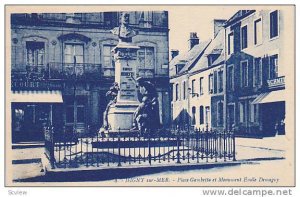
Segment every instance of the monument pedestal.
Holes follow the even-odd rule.
[[[108,121],[110,124],[111,130],[108,132],[127,132],[132,128],[133,124],[133,115],[135,111],[139,104],[138,102],[128,102],[120,103],[122,102],[117,102],[115,105],[110,108],[108,115]]]
[[[113,49],[115,61],[115,82],[117,82],[120,88],[118,93],[117,100],[116,104],[111,107],[108,113],[108,121],[110,125],[111,129],[109,132],[119,132],[119,128],[121,132],[128,132],[132,128],[133,124],[133,115],[139,104],[137,96],[136,82],[135,82],[138,65],[137,56],[137,51],[139,47],[130,43],[123,42],[119,42],[119,44]]]

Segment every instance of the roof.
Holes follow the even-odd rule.
[[[249,15],[255,12],[255,10],[239,10],[239,11],[235,13],[232,17],[225,22],[224,26],[226,27],[236,22]]]
[[[203,54],[203,52],[211,41],[212,40],[206,40],[208,41],[203,41],[196,45],[190,50],[186,53],[180,54],[173,58],[170,63],[170,76],[172,76],[176,75],[176,68],[175,66],[179,64],[184,64],[184,66],[177,75],[178,74],[184,73],[186,71],[192,68],[189,67],[193,66],[193,62]]]
[[[220,64],[224,62],[225,59],[224,54],[224,49],[223,51],[224,45],[224,37],[225,33],[224,29],[223,29],[219,31],[219,32],[216,36],[211,42],[208,46],[203,55],[195,64],[195,66],[189,71],[192,73],[200,71],[209,67],[208,60],[207,56],[212,55],[218,55],[218,58],[213,62],[211,66],[215,66]]]

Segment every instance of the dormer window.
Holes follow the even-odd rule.
[[[81,13],[67,13],[66,16],[66,23],[76,24],[80,24],[81,23],[82,15]]]
[[[177,75],[184,66],[184,64],[177,64],[176,67],[176,73]]]

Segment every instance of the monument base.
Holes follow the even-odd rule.
[[[121,102],[123,101],[118,101],[115,105],[110,108],[108,115],[108,121],[110,124],[111,130],[110,128],[109,133],[122,132],[129,132],[133,125],[133,116],[135,111],[139,105],[139,102],[135,101],[129,101]]]

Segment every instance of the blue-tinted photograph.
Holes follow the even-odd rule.
[[[293,6],[200,6],[169,6],[145,6],[143,11],[141,7],[109,6],[104,10],[90,12],[86,5],[71,12],[67,6],[56,6],[67,11],[63,13],[55,12],[55,5],[46,12],[34,11],[25,6],[22,13],[15,11],[12,5],[6,12],[7,27],[10,33],[6,48],[7,58],[6,92],[7,114],[9,121],[6,132],[6,159],[7,163],[6,182],[7,186],[58,186],[62,185],[83,186],[251,186],[294,186],[294,153],[295,121],[294,108],[295,34],[294,29],[295,11]]]

